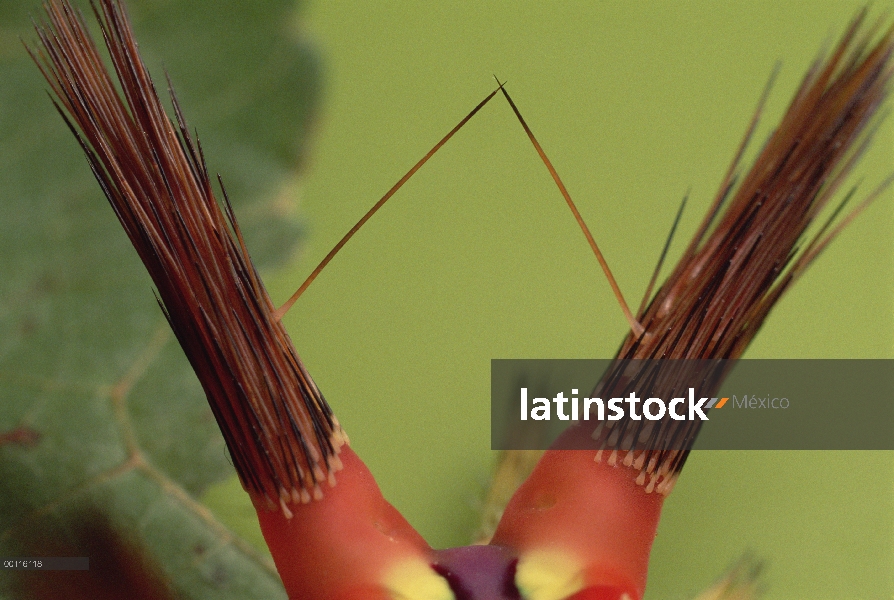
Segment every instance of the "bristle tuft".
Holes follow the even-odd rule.
[[[58,99],[63,114],[86,155],[95,176],[153,280],[165,314],[206,393],[244,487],[260,503],[291,517],[288,505],[323,496],[318,483],[332,480],[341,463],[336,457],[347,438],[294,349],[286,331],[274,316],[274,307],[250,259],[224,190],[224,209],[216,202],[200,145],[192,139],[176,97],[171,93],[176,123],[167,116],[141,58],[123,6],[118,0],[101,0],[94,7],[124,97],[117,92],[113,76],[104,63],[80,15],[66,0],[53,0],[44,5],[49,23],[35,25],[40,44],[31,53]]]
[[[866,11],[860,12],[828,58],[815,60],[781,120],[746,175],[738,175],[739,161],[765,101],[769,85],[762,96],[754,118],[712,206],[678,265],[637,316],[645,331],[642,336],[628,334],[614,364],[597,388],[603,397],[623,397],[631,380],[648,377],[645,373],[625,374],[631,361],[675,359],[710,361],[739,359],[780,297],[837,233],[893,182],[885,179],[853,212],[838,219],[838,209],[825,210],[869,143],[878,120],[877,110],[887,96],[892,74],[894,26],[878,36],[879,27],[864,27]],[[635,481],[649,492],[669,494],[696,438],[700,422],[666,418],[647,430],[640,421],[619,421],[610,429],[597,429],[593,434],[597,447],[612,451],[607,463],[615,465],[618,449],[631,449],[630,440],[635,438],[640,453],[634,460],[629,452],[622,463],[638,471]],[[826,213],[833,213],[812,240],[804,240],[806,230]],[[713,396],[722,380],[722,375],[701,391],[700,396]],[[684,389],[668,376],[668,384],[654,392]]]

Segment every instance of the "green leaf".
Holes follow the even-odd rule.
[[[200,386],[156,305],[150,280],[92,177],[82,154],[42,90],[48,88],[17,39],[33,40],[28,13],[39,14],[36,2],[0,4],[0,417],[0,556],[90,556],[89,572],[18,572],[0,579],[0,597],[41,598],[281,598],[285,595],[269,557],[229,532],[195,498],[210,485],[233,475],[224,444]],[[134,0],[128,7],[140,46],[160,91],[165,88],[163,68],[169,72],[191,128],[197,129],[211,172],[221,172],[257,265],[265,270],[290,257],[302,228],[295,214],[296,173],[304,158],[304,143],[319,86],[319,66],[314,52],[301,37],[294,3],[283,0],[206,2]]]

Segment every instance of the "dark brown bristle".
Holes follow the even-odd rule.
[[[873,31],[863,32],[864,11],[856,17],[829,58],[815,60],[778,125],[745,176],[737,176],[739,151],[711,209],[674,270],[646,307],[637,316],[645,329],[643,336],[628,335],[618,352],[618,359],[735,359],[740,358],[779,298],[842,228],[891,183],[890,177],[824,237],[828,224],[811,240],[804,239],[807,230],[826,209],[869,142],[877,109],[885,99],[892,73],[894,29],[890,29],[873,42]],[[624,458],[641,469],[641,482],[650,482],[657,491],[669,492],[694,440],[701,422],[666,420],[652,435],[659,447],[662,440],[689,440],[683,450],[645,451]],[[618,432],[622,440],[628,432],[637,437],[640,431]],[[714,217],[722,203],[726,208]],[[838,216],[835,208],[829,221]]]
[[[53,0],[43,6],[50,21],[36,26],[41,48],[31,53],[62,106],[56,105],[77,138],[102,189],[156,285],[160,305],[206,393],[244,487],[256,498],[289,512],[285,504],[320,496],[322,484],[340,468],[338,453],[347,439],[328,405],[301,362],[250,259],[225,192],[224,210],[216,201],[200,148],[192,139],[172,91],[177,126],[167,116],[141,58],[124,9],[118,0],[103,0],[93,6],[123,92],[122,99],[78,12],[65,0]]]
[[[804,241],[805,232],[822,214],[871,140],[876,112],[886,97],[892,73],[894,26],[873,42],[877,30],[864,31],[865,9],[856,17],[829,58],[818,57],[806,75],[780,123],[745,176],[739,172],[740,160],[753,134],[779,67],[774,70],[732,163],[709,210],[675,269],[650,300],[649,295],[667,250],[666,246],[636,317],[628,316],[632,329],[593,395],[622,398],[643,383],[656,386],[655,395],[671,398],[684,381],[701,381],[700,395],[714,395],[733,361],[741,356],[780,297],[838,233],[894,181],[894,174],[883,182],[855,209],[833,226],[844,203],[834,210],[812,240]],[[701,421],[666,419],[657,422],[625,420],[603,424],[582,443],[589,447],[596,442],[596,459],[635,468],[637,482],[650,492],[669,493],[697,436]],[[561,180],[505,89],[503,93],[584,231],[588,233]],[[572,429],[554,447],[580,447],[583,432]],[[629,312],[604,262],[600,259],[625,313]],[[682,359],[685,363],[655,360]]]
[[[782,120],[747,173],[731,192],[727,207],[710,233],[711,215],[707,217],[676,268],[640,316],[647,332],[638,339],[628,335],[618,356],[626,358],[682,358],[695,359],[738,358],[754,336],[768,312],[792,281],[816,255],[797,254],[806,230],[825,209],[863,149],[861,139],[886,93],[891,74],[892,32],[888,31],[875,45],[867,50],[870,40],[858,34],[865,15],[859,15],[828,60],[817,60],[806,76]]]

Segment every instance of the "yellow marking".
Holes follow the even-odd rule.
[[[383,583],[393,600],[456,600],[446,580],[437,574],[426,561],[416,558],[401,561],[387,572]]]
[[[580,563],[575,557],[565,552],[545,549],[531,551],[520,557],[515,578],[516,585],[525,600],[562,600],[580,591],[584,586],[583,574]]]

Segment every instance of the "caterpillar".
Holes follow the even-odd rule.
[[[435,551],[384,498],[295,349],[253,265],[228,200],[218,204],[200,147],[193,139],[174,95],[175,120],[166,116],[143,64],[121,3],[103,0],[99,18],[126,101],[122,101],[79,15],[64,1],[48,3],[49,24],[37,27],[42,47],[34,53],[94,174],[156,284],[161,308],[201,381],[290,597],[319,599],[380,598],[583,600],[643,598],[650,550],[662,504],[684,465],[686,450],[665,455],[623,453],[605,458],[583,451],[550,450],[508,506],[490,544]],[[890,75],[892,33],[865,33],[861,14],[829,56],[818,60],[808,73],[789,110],[748,173],[736,181],[737,157],[701,227],[667,280],[634,312],[626,310],[631,329],[618,356],[640,358],[738,358],[779,298],[850,219],[882,193],[887,181],[847,216],[805,240],[804,233],[833,198],[848,171],[865,147],[875,111],[884,99]],[[749,281],[748,294],[734,293],[730,282]]]

